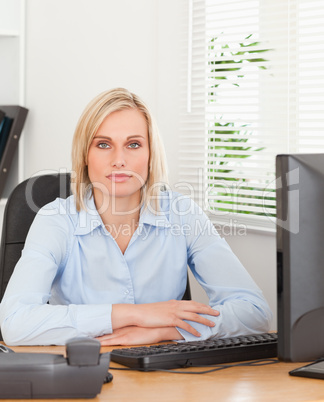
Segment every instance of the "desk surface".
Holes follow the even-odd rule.
[[[245,401],[249,402],[256,401],[314,401],[324,400],[324,380],[288,376],[289,371],[306,363],[280,363],[259,367],[235,367],[207,374],[178,374],[159,372],[153,372],[121,371],[111,370],[114,378],[111,383],[103,385],[101,393],[95,399],[87,399],[93,401],[129,401],[133,402],[140,401],[161,401],[165,402],[174,401],[179,402],[202,401]],[[12,347],[17,352],[36,352],[65,354],[65,347],[53,346],[49,347]],[[108,352],[113,348],[103,347],[101,352]],[[111,366],[122,367],[112,361]],[[189,368],[188,371],[197,371],[201,369]],[[78,399],[69,399],[69,401],[78,401]]]

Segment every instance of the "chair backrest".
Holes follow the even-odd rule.
[[[70,185],[70,173],[63,174],[45,175],[33,177],[19,184],[13,191],[9,197],[4,212],[0,256],[0,301],[1,301],[7,285],[16,264],[20,258],[27,234],[36,214],[40,208],[59,197],[66,198],[71,194]]]

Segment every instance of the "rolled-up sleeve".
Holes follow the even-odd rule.
[[[201,339],[206,339],[215,336],[219,338],[248,334],[262,333],[269,331],[272,314],[268,304],[259,288],[224,239],[220,237],[212,223],[196,204],[192,206],[194,213],[187,214],[182,218],[191,229],[187,236],[188,264],[194,275],[209,297],[209,305],[221,313],[216,317],[208,316],[207,318],[215,323],[214,328],[192,322],[189,323],[201,334]],[[177,329],[187,342],[198,338],[181,329]]]
[[[64,305],[52,305],[48,303],[51,296],[52,284],[60,274],[68,257],[70,245],[72,238],[68,215],[44,213],[44,210],[36,216],[28,234],[22,255],[15,268],[8,285],[3,299],[0,305],[0,314],[1,330],[4,341],[9,345],[32,345],[65,344],[67,339],[76,336],[97,336],[112,332],[111,325],[111,304],[85,305],[70,304]],[[50,207],[54,208],[55,204]]]

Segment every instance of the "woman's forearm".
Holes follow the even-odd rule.
[[[171,301],[142,304],[115,304],[112,306],[111,319],[112,329],[115,330],[121,328],[132,326],[146,327],[150,328],[177,327],[187,331],[193,335],[199,337],[200,333],[192,326],[187,321],[196,322],[212,328],[216,324],[206,317],[215,317],[219,315],[219,312],[204,304],[193,301],[187,301],[169,300]]]
[[[132,345],[151,344],[158,343],[164,341],[181,340],[183,338],[176,328],[172,327],[152,328],[146,328],[134,326],[130,326],[128,327],[121,328],[114,330],[113,334],[107,334],[97,338],[103,346],[124,345]]]

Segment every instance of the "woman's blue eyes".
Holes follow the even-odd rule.
[[[99,148],[104,149],[109,148],[109,145],[105,143],[99,143],[98,146]]]
[[[135,149],[140,147],[141,146],[137,143],[132,143],[128,146],[131,148]]]
[[[100,149],[106,149],[110,148],[110,145],[106,143],[99,143],[98,146]],[[132,143],[127,146],[132,149],[136,149],[140,147],[140,144],[136,143]]]

